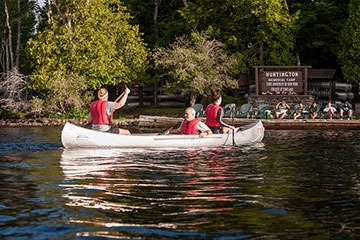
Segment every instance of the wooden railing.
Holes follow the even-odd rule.
[[[134,87],[130,88],[131,92],[127,102],[126,105],[128,108],[139,107],[142,103],[142,107],[146,107],[149,106],[154,105],[154,96],[153,98],[154,91],[152,87],[141,88],[139,87]],[[157,100],[158,106],[175,107],[185,107],[186,103],[186,96],[183,96],[178,93],[174,95],[172,94],[167,94],[168,90],[166,88],[160,87],[159,86],[157,96]]]

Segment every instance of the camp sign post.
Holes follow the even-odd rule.
[[[308,68],[311,68],[311,66],[254,66],[255,70],[256,94],[257,95],[295,95],[303,94],[306,95],[308,94],[307,82]]]

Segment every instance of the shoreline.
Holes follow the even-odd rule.
[[[234,118],[234,125],[237,127],[242,126],[261,120],[266,129],[277,129],[281,130],[302,129],[311,129],[355,130],[360,130],[360,120],[345,120],[335,119],[331,120],[327,119],[299,119],[295,120],[291,119],[273,119],[269,120],[263,119],[246,119]],[[136,119],[124,119],[120,120],[118,119],[113,120],[113,125],[116,127],[128,127],[151,128],[168,128],[175,125],[183,119],[181,118],[175,118],[160,116],[153,116],[141,115]],[[62,119],[41,118],[37,119],[0,119],[0,127],[34,127],[57,126],[64,126],[66,122],[69,122],[78,125],[82,125],[85,123],[85,119]],[[225,118],[224,122],[228,124],[232,124],[232,118]]]
[[[0,127],[35,127],[56,126],[63,126],[68,122],[78,125],[82,125],[85,123],[85,119],[61,119],[43,118],[40,118],[36,119],[1,119],[0,122]],[[113,120],[113,124],[116,126],[137,126],[138,124],[138,120]]]

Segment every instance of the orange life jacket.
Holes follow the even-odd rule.
[[[106,105],[108,101],[106,100],[98,100],[93,102],[92,102],[90,107],[90,111],[92,119],[92,123],[94,124],[105,125],[110,125],[112,121],[113,116],[112,112],[109,117],[106,112]]]
[[[191,135],[195,135],[199,134],[199,130],[196,125],[201,120],[199,119],[195,119],[191,121],[184,120],[181,127],[181,134]]]
[[[219,125],[217,118],[217,113],[219,109],[222,109],[222,116],[223,114],[223,108],[219,106],[214,104],[211,104],[207,106],[206,111],[206,125],[213,127],[220,127],[220,123]]]

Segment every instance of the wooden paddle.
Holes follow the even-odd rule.
[[[232,127],[233,125],[234,129],[232,129],[232,134],[233,146],[234,146],[236,145],[235,140],[235,134],[234,119],[236,106],[233,106],[232,111]]]
[[[120,93],[120,96],[117,98],[116,99],[114,102],[116,102],[120,100],[123,96],[125,93],[125,92],[124,90],[121,95]],[[125,89],[126,91],[127,86],[125,84]]]
[[[163,132],[158,134],[159,135],[167,135],[172,129],[179,128],[181,123],[182,123],[182,121],[177,123],[175,124],[177,125],[175,125]]]

